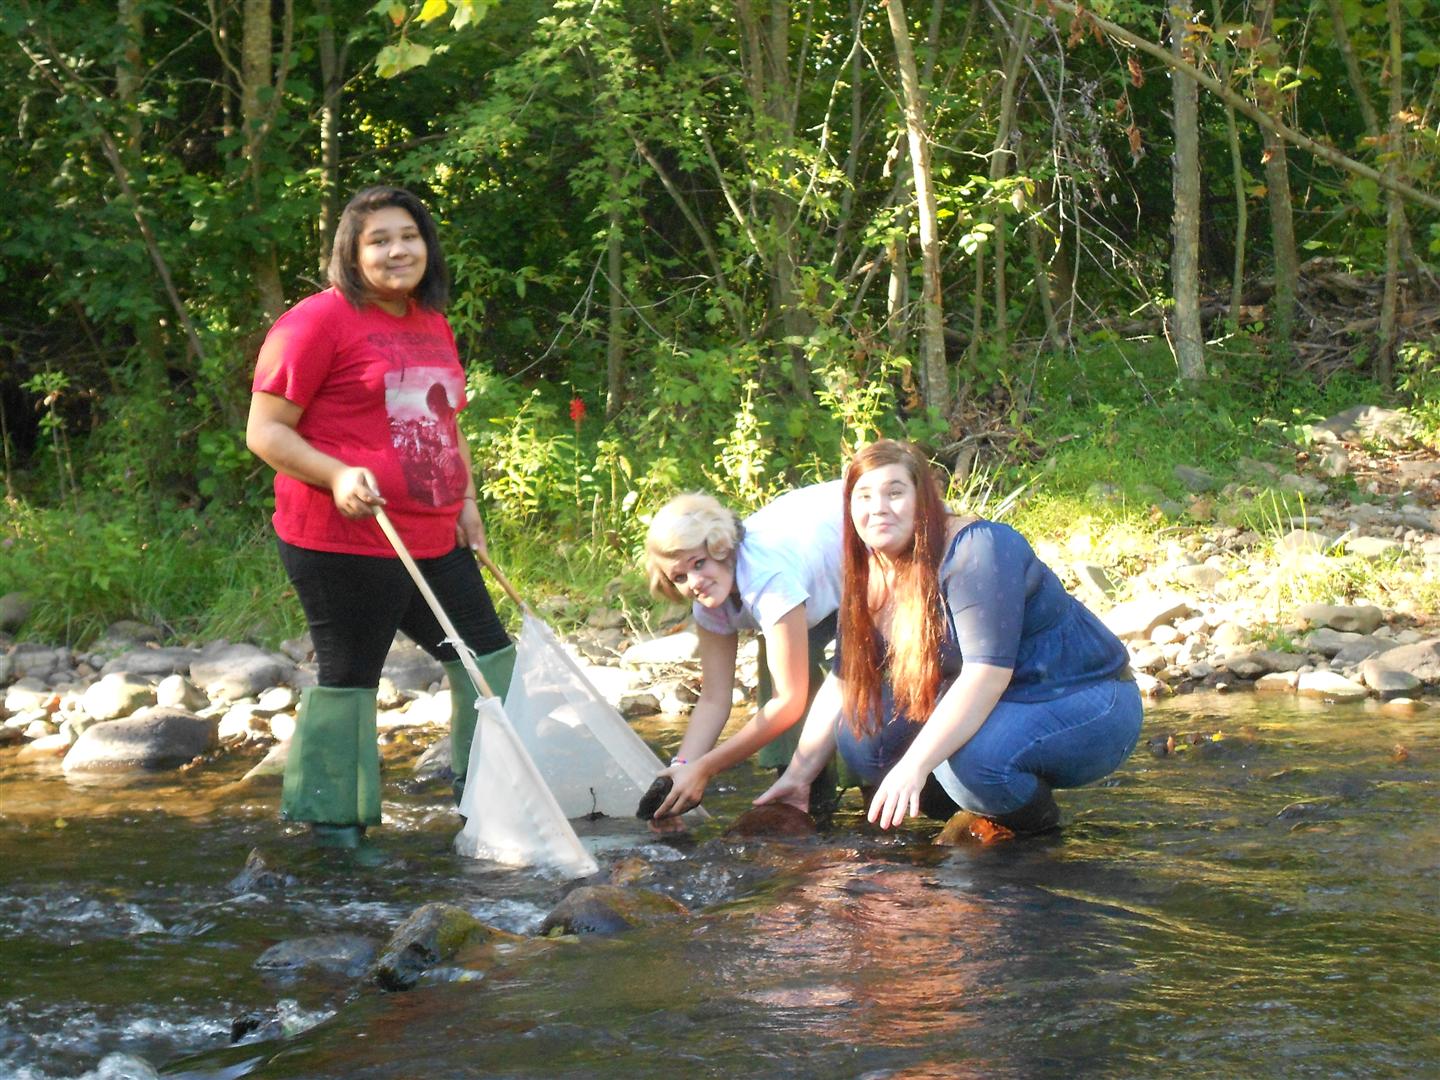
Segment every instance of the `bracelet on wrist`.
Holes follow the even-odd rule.
[[[475,495],[468,495],[463,496],[462,501],[478,502]]]
[[[673,767],[676,766],[683,766],[688,765],[688,760],[682,757],[676,756],[671,759],[670,765]]]

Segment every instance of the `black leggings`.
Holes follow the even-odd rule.
[[[319,685],[328,687],[375,688],[398,628],[436,659],[445,662],[458,660],[458,654],[399,559],[327,552],[297,547],[277,539],[281,561],[298,595],[307,620],[319,666]],[[511,641],[498,618],[473,553],[459,545],[447,555],[415,561],[465,643],[479,656],[505,648]]]

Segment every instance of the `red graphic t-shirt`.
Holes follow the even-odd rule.
[[[455,416],[466,403],[463,374],[451,328],[443,315],[412,304],[406,316],[394,316],[370,304],[358,312],[333,288],[304,299],[276,320],[261,349],[251,390],[280,396],[304,409],[296,429],[313,447],[350,465],[368,467],[375,476],[389,517],[416,558],[436,557],[454,549],[455,527],[467,481]],[[342,553],[393,556],[391,547],[373,519],[350,520],[338,513],[329,490],[276,474],[274,527],[282,540],[299,547]]]

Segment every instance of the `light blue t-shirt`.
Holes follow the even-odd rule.
[[[798,605],[805,604],[807,626],[811,627],[839,609],[841,569],[841,526],[844,509],[843,481],[837,480],[789,491],[744,520],[744,532],[736,558],[737,603],[733,599],[713,610],[696,603],[692,609],[697,625],[720,634],[733,634],[743,629],[765,631]]]

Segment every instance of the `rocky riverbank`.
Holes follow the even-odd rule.
[[[1113,564],[1098,561],[1083,524],[1063,543],[1036,543],[1041,555],[1127,644],[1138,683],[1148,696],[1208,690],[1299,694],[1335,702],[1373,698],[1391,709],[1418,710],[1440,681],[1440,633],[1427,599],[1440,594],[1440,513],[1436,507],[1440,461],[1413,443],[1413,427],[1403,414],[1360,406],[1311,429],[1293,472],[1242,460],[1238,477],[1225,483],[1199,467],[1175,470],[1188,495],[1182,502],[1157,496],[1150,512],[1174,523],[1152,551],[1110,550]],[[281,766],[301,689],[316,679],[309,642],[301,638],[272,651],[250,643],[164,644],[154,627],[122,621],[84,651],[24,640],[27,598],[13,593],[0,598],[0,743],[25,760],[60,759],[68,772],[180,768],[222,749],[268,743],[274,748],[253,776],[274,775]],[[684,624],[658,636],[636,636],[622,612],[602,608],[588,612],[568,641],[593,683],[624,716],[685,713],[696,697],[698,641]],[[435,744],[416,767],[427,776],[448,770],[448,701],[441,667],[413,646],[399,641],[389,657],[380,691],[381,742],[408,728]],[[1264,490],[1304,493],[1304,515],[1279,516],[1265,532],[1226,522]],[[754,642],[744,647],[735,692],[737,705],[754,694]],[[541,615],[580,623],[565,601],[557,598],[540,602]],[[1317,593],[1342,602],[1304,602]]]

